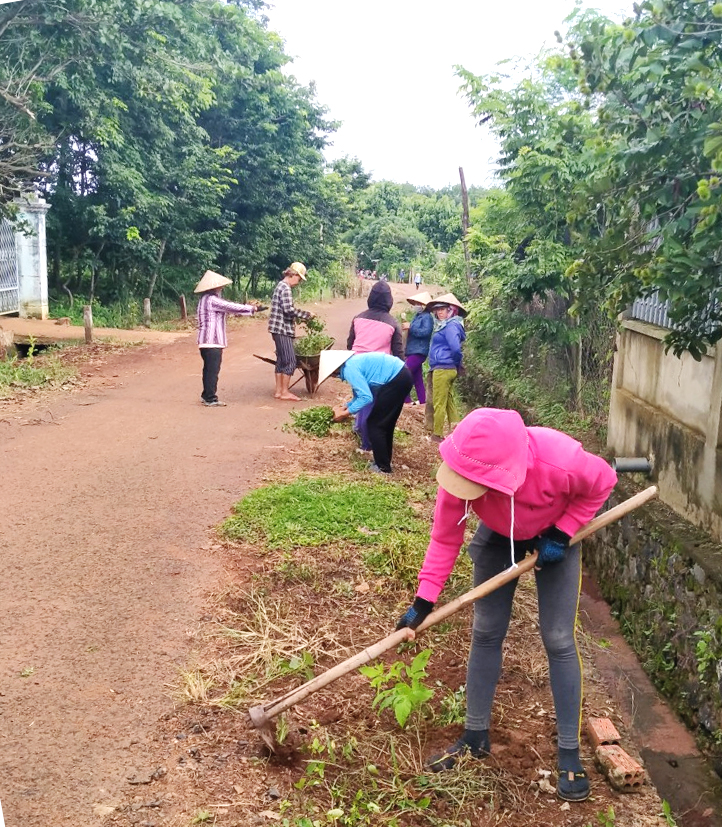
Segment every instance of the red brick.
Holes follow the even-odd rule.
[[[589,717],[587,723],[587,734],[594,750],[601,745],[617,744],[621,741],[621,736],[610,719],[605,717]]]
[[[622,792],[632,792],[641,791],[646,779],[645,770],[618,745],[610,744],[597,747],[595,755],[601,769],[613,787]]]

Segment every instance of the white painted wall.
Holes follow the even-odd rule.
[[[19,207],[18,222],[27,227],[27,232],[16,231],[16,246],[19,282],[19,316],[26,318],[48,319],[48,283],[46,237],[46,216],[49,206],[44,200],[36,197],[28,197],[15,200]]]
[[[708,350],[699,363],[686,353],[680,358],[664,351],[663,338],[667,331],[649,323],[623,319],[617,341],[609,414],[608,445],[616,456],[644,456],[653,458],[655,482],[659,485],[660,499],[689,521],[706,529],[718,539],[722,541],[722,344]]]

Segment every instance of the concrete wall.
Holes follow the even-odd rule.
[[[608,448],[617,456],[649,456],[654,461],[654,479],[660,490],[660,499],[685,518],[708,531],[718,540],[722,540],[722,449],[720,427],[722,404],[722,348],[710,349],[699,363],[686,353],[680,358],[664,351],[663,339],[666,330],[644,322],[624,320],[617,341],[609,415]]]

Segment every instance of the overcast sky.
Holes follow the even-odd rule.
[[[467,184],[484,185],[492,182],[495,146],[486,129],[476,126],[466,101],[458,95],[459,79],[453,74],[456,63],[476,74],[488,73],[502,59],[536,54],[544,45],[554,44],[554,29],[563,29],[563,20],[573,8],[573,0],[438,0],[433,3],[417,0],[270,0],[269,27],[281,35],[294,62],[287,70],[305,84],[316,81],[318,101],[329,109],[330,118],[343,122],[326,154],[329,160],[346,155],[359,158],[375,180],[386,179],[439,188],[459,182],[458,167],[463,166]],[[631,11],[632,0],[585,0],[585,4],[616,18]]]

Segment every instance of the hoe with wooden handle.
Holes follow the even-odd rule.
[[[434,611],[419,625],[415,632],[407,627],[394,632],[378,642],[266,705],[259,705],[251,708],[248,713],[252,724],[272,751],[276,750],[271,720],[312,694],[350,672],[374,660],[384,653],[424,631],[533,568],[538,560],[536,550],[516,566],[508,569],[482,583],[478,586]],[[614,522],[655,497],[657,493],[657,486],[652,486],[598,516],[577,532],[571,540],[570,545],[575,544],[602,528]]]

